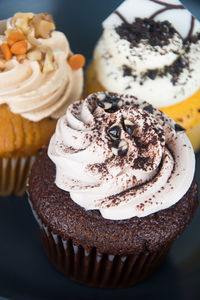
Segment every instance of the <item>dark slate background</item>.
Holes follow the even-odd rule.
[[[200,226],[200,211],[199,209],[192,223],[184,233],[175,243],[171,251],[166,260],[157,273],[145,282],[137,286],[128,289],[114,290],[103,290],[88,288],[77,284],[66,278],[55,270],[49,263],[44,253],[40,242],[38,229],[27,202],[27,197],[20,198],[10,197],[10,198],[0,198],[0,296],[10,299],[23,300],[36,299],[40,300],[85,299],[105,299],[127,299],[141,300],[145,299],[180,300],[200,300],[200,236],[199,232]],[[118,0],[19,0],[0,0],[0,20],[11,16],[17,11],[50,12],[54,17],[58,30],[65,32],[70,42],[71,47],[74,52],[83,53],[86,57],[88,62],[91,57],[94,45],[101,33],[101,23],[122,1]],[[200,0],[184,0],[183,2],[193,13],[196,17],[200,18]],[[200,152],[197,156],[197,168],[196,175],[200,183]]]

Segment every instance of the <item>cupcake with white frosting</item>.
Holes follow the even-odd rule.
[[[12,194],[21,195],[25,192],[27,174],[36,154],[41,147],[48,144],[49,140],[55,129],[57,119],[63,115],[67,107],[72,101],[81,97],[83,86],[83,74],[82,67],[84,63],[84,58],[81,54],[73,55],[67,39],[64,33],[55,30],[55,24],[51,15],[47,14],[17,13],[12,17],[5,21],[1,21],[0,28],[0,110],[1,117],[0,122],[0,195],[8,195]]]
[[[145,100],[147,99],[149,103],[160,109],[179,124],[185,128],[195,150],[200,149],[200,58],[199,54],[200,50],[200,24],[182,4],[177,0],[168,1],[168,0],[159,1],[155,0],[125,0],[103,23],[103,33],[96,46],[94,52],[93,60],[88,70],[87,77],[87,94],[98,91],[103,90],[114,92],[130,94]]]
[[[112,288],[129,286],[141,281],[151,274],[160,264],[168,252],[173,242],[183,231],[191,219],[198,205],[197,196],[197,186],[194,179],[195,158],[192,146],[183,128],[147,102],[138,99],[132,96],[109,93],[99,92],[69,106],[64,116],[59,119],[55,132],[51,139],[48,150],[44,149],[33,166],[30,176],[28,192],[33,212],[40,226],[42,242],[50,260],[56,268],[78,282],[91,286]]]

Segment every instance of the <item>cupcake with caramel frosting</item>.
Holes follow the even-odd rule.
[[[84,57],[80,54],[73,55],[66,37],[63,33],[55,30],[55,24],[51,15],[42,13],[36,15],[32,13],[16,13],[13,17],[0,23],[0,112],[1,116],[0,121],[0,194],[5,195],[14,194],[19,195],[24,194],[27,175],[29,169],[36,154],[40,148],[48,143],[56,125],[57,119],[63,115],[67,107],[72,101],[81,97],[83,86],[83,73]]]

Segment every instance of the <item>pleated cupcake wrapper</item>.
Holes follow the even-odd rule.
[[[33,163],[35,159],[35,156],[28,156],[30,157],[12,158],[0,158],[0,196],[7,196],[12,195],[21,196],[25,193],[28,174]]]
[[[131,286],[142,281],[155,271],[165,258],[168,252],[171,247],[172,243],[158,251],[153,253],[147,252],[142,252],[138,254],[118,255],[99,253],[95,247],[94,247],[89,250],[81,246],[74,243],[73,239],[64,240],[58,235],[54,233],[46,226],[43,223],[33,208],[31,201],[29,201],[34,216],[40,227],[41,240],[47,255],[50,261],[55,267],[58,270],[70,278],[82,284],[93,287],[106,288],[119,288]]]

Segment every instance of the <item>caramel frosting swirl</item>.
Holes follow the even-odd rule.
[[[58,187],[70,193],[72,200],[87,210],[92,209],[98,209],[104,218],[116,220],[125,219],[137,216],[142,217],[169,207],[179,201],[186,192],[191,184],[194,174],[195,159],[192,148],[183,128],[151,105],[132,96],[126,96],[113,93],[99,93],[89,95],[84,101],[78,101],[70,105],[66,113],[57,123],[56,131],[51,140],[48,150],[48,155],[56,166],[56,178],[55,182]]]
[[[63,33],[58,31],[53,31],[48,38],[36,38],[33,31],[30,30],[27,37],[28,46],[28,50],[34,49],[44,57],[49,53],[48,62],[51,68],[47,73],[42,68],[41,62],[36,59],[28,52],[21,62],[18,56],[13,55],[11,59],[6,61],[0,72],[0,104],[7,104],[12,112],[20,115],[32,121],[39,121],[47,117],[50,117],[56,119],[62,116],[67,107],[74,99],[78,99],[81,95],[83,86],[83,73],[82,69],[75,71],[71,68],[67,61],[72,54],[68,41]],[[15,30],[15,24],[12,18],[7,20],[7,30]],[[2,33],[0,37],[0,43],[5,42],[5,37]]]

